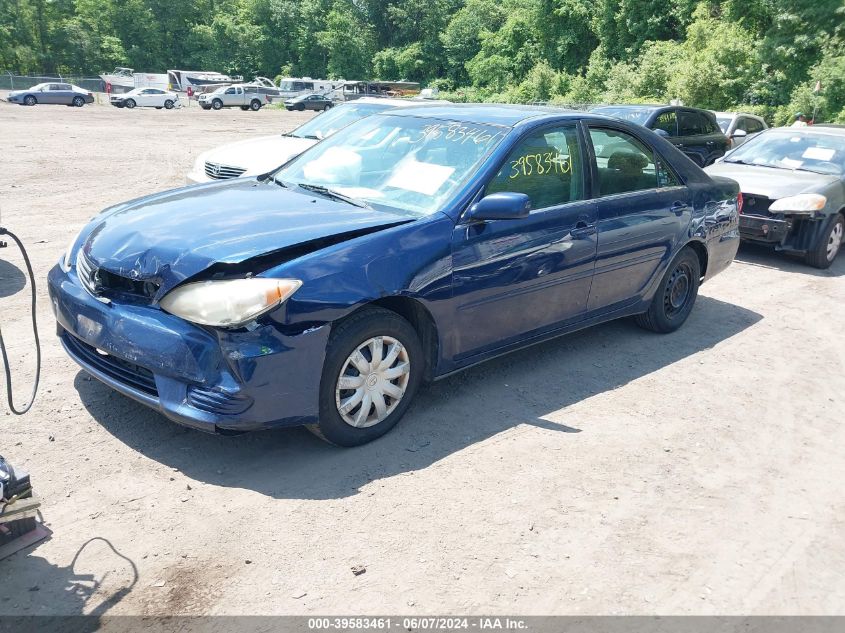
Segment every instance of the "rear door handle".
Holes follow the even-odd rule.
[[[596,233],[598,227],[594,224],[589,224],[584,221],[579,221],[575,226],[570,232],[570,234],[572,237],[577,239],[591,235]]]
[[[681,201],[675,201],[672,205],[670,209],[676,216],[681,216],[688,207],[688,205]]]

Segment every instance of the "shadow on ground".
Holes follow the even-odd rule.
[[[0,259],[0,298],[10,297],[22,290],[26,285],[26,278],[24,272],[19,268],[6,260]]]
[[[763,317],[739,306],[701,296],[689,320],[680,331],[665,336],[647,333],[627,320],[610,323],[511,354],[423,388],[405,418],[390,434],[372,444],[354,449],[341,449],[325,444],[303,429],[284,429],[231,437],[216,436],[181,427],[79,372],[74,382],[83,403],[94,419],[118,439],[148,457],[208,484],[249,489],[277,498],[328,499],[353,495],[370,481],[426,467],[454,453],[515,426],[529,424],[564,433],[586,431],[543,420],[547,414],[633,381],[716,345],[755,324]]]
[[[37,631],[69,633],[86,633],[100,630],[99,618],[131,592],[138,580],[138,573],[135,563],[119,551],[105,538],[93,537],[81,545],[68,566],[55,565],[34,553],[18,552],[0,564],[14,571],[0,587],[0,614],[3,620],[0,630],[5,630],[2,624],[9,625],[8,631]],[[105,562],[93,563],[86,553],[92,548],[102,548]],[[89,617],[68,619],[64,616],[78,616],[84,614]],[[100,571],[91,573],[94,566]]]
[[[793,273],[822,277],[836,277],[845,276],[845,248],[841,249],[839,254],[829,269],[817,269],[805,263],[801,257],[781,252],[777,252],[772,248],[757,244],[742,242],[735,260],[751,265]]]

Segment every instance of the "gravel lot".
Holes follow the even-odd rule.
[[[0,450],[14,465],[30,470],[52,538],[0,562],[0,614],[312,614],[482,614],[845,614],[845,423],[845,254],[827,271],[817,271],[780,255],[745,247],[730,270],[704,285],[693,315],[682,330],[666,337],[646,333],[627,321],[612,323],[499,359],[423,389],[406,419],[386,438],[357,450],[334,449],[299,429],[225,438],[183,429],[85,376],[66,356],[55,339],[44,279],[74,234],[97,210],[121,200],[181,185],[196,153],[228,141],[292,129],[311,115],[282,112],[118,110],[107,106],[23,108],[0,102],[0,203],[2,222],[26,241],[37,275],[45,366],[39,400],[24,419],[0,414]],[[9,249],[0,251],[0,320],[12,357],[21,401],[34,364],[20,257]]]

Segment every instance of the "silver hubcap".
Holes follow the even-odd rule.
[[[832,261],[837,254],[843,241],[843,234],[844,230],[842,221],[838,221],[834,226],[829,239],[827,247],[827,257],[828,261]]]
[[[359,345],[347,359],[340,372],[336,387],[336,404],[339,414],[346,423],[357,428],[366,428],[382,422],[395,410],[405,394],[410,379],[410,363],[407,351],[399,341],[391,337],[384,336],[372,338]]]

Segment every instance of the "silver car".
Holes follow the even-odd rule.
[[[766,129],[768,129],[766,122],[759,116],[741,112],[724,112],[714,111],[720,129],[731,142],[732,147],[737,147]]]
[[[72,84],[48,82],[35,85],[25,90],[16,90],[9,93],[7,97],[8,101],[22,105],[33,106],[39,104],[56,104],[80,107],[86,104],[93,103],[94,99],[93,93]]]
[[[845,236],[845,129],[829,127],[771,128],[727,154],[723,160],[705,169],[710,176],[725,176],[739,182],[743,197],[739,229],[742,240],[773,246],[777,250],[799,255],[811,266],[824,269],[831,266],[840,250]]]

